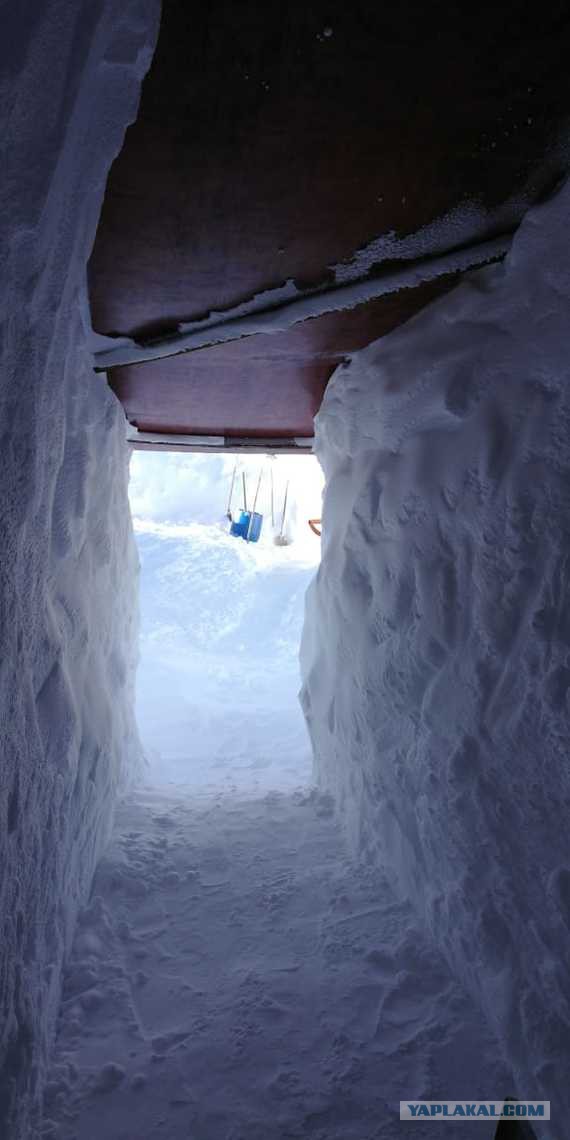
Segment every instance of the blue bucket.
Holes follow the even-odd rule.
[[[251,522],[245,530],[243,536],[246,541],[253,542],[257,542],[260,536],[262,527],[263,516],[257,512],[253,512],[250,517],[248,514],[248,520],[251,516]]]
[[[246,538],[248,528],[250,519],[250,512],[242,510],[237,521],[232,521],[230,532],[232,536],[237,537]]]
[[[257,542],[260,536],[262,527],[263,516],[256,512],[251,512],[242,510],[238,520],[231,523],[230,534],[235,537],[240,537],[249,542]]]

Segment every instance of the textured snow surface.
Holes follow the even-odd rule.
[[[361,352],[334,374],[316,423],[317,451],[327,476],[322,563],[309,594],[302,652],[303,702],[314,746],[319,785],[336,799],[355,851],[387,872],[400,897],[409,897],[460,979],[467,984],[497,1028],[520,1096],[552,1099],[552,1136],[569,1135],[570,991],[568,964],[570,921],[570,849],[568,823],[570,792],[570,627],[567,596],[570,577],[570,272],[568,246],[570,186],[526,216],[504,265],[482,270],[399,330]]]
[[[308,789],[250,797],[222,790],[190,796],[152,789],[141,791],[118,811],[116,838],[98,867],[91,903],[82,915],[66,977],[55,1064],[47,1089],[44,1136],[59,1140],[364,1140],[395,1140],[404,1134],[398,1111],[400,1098],[449,1095],[483,1099],[511,1087],[493,1038],[441,955],[418,931],[413,907],[397,900],[375,868],[357,867],[348,859],[329,798]],[[465,1122],[446,1125],[448,1140],[492,1140],[494,1125]],[[434,1124],[414,1124],[417,1140],[433,1140]]]
[[[116,4],[47,0],[13,6],[6,13],[2,44],[3,174],[0,209],[3,286],[1,300],[0,462],[2,497],[0,504],[0,747],[2,758],[0,797],[0,1135],[8,1140],[30,1137],[59,998],[63,954],[71,942],[77,908],[88,892],[96,860],[109,833],[113,795],[123,769],[137,749],[131,714],[136,556],[128,514],[123,419],[103,379],[94,375],[85,345],[85,271],[110,163],[120,146],[125,126],[135,115],[141,78],[149,63],[159,9],[154,0],[125,0],[118,11]]]

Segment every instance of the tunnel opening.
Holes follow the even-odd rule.
[[[134,451],[131,458],[129,493],[140,563],[140,651],[137,686],[137,717],[149,781],[193,788],[232,787],[241,793],[310,785],[312,778],[310,744],[298,697],[301,681],[298,658],[304,615],[305,591],[320,562],[320,540],[308,523],[320,517],[323,476],[316,457],[308,455],[183,454],[163,451]]]

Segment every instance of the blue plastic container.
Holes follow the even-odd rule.
[[[251,518],[251,522],[246,528],[243,536],[246,541],[253,542],[257,542],[260,536],[262,527],[263,516],[257,512],[253,512],[247,519]]]
[[[250,512],[244,511],[242,510],[238,519],[232,522],[230,530],[230,534],[235,537],[246,538],[248,528],[251,515]]]
[[[238,520],[231,523],[230,534],[235,537],[240,537],[249,542],[257,542],[260,536],[262,527],[263,516],[256,512],[251,512],[242,510]]]

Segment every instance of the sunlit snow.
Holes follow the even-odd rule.
[[[308,527],[307,518],[320,516],[322,474],[315,457],[243,457],[237,464],[233,457],[135,451],[131,463],[130,495],[141,562],[141,655],[138,678],[137,707],[140,731],[153,782],[260,789],[295,786],[310,779],[311,761],[308,738],[297,695],[300,685],[298,659],[306,589],[320,558],[320,542]],[[257,506],[264,519],[259,543],[247,543],[230,535],[227,508],[234,469],[233,514],[241,510],[244,474],[249,507],[262,474]],[[286,546],[274,544],[282,529],[291,542]]]

